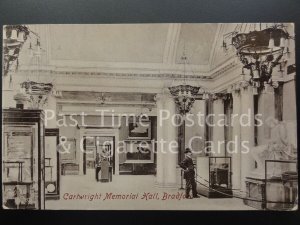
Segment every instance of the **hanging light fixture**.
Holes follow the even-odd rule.
[[[187,61],[187,58],[184,50],[182,58],[184,65],[184,80],[183,84],[180,85],[172,86],[168,88],[173,97],[175,102],[178,107],[179,111],[180,114],[184,115],[190,112],[191,109],[195,100],[195,97],[198,93],[200,89],[201,88],[197,86],[193,86],[186,84],[185,76],[186,77],[185,73],[185,69]]]
[[[264,87],[264,84],[268,84],[272,86],[277,86],[277,83],[272,81],[272,74],[273,70],[277,65],[281,65],[281,61],[283,56],[288,53],[287,40],[295,38],[291,37],[283,24],[275,24],[271,26],[265,25],[265,29],[262,29],[262,24],[259,24],[258,30],[256,24],[238,24],[233,32],[223,35],[223,47],[227,48],[227,39],[231,39],[231,45],[233,45],[235,49],[237,57],[238,57],[243,65],[242,70],[242,74],[244,77],[244,69],[250,70],[250,79],[247,81],[256,89],[259,87]],[[257,85],[258,81],[261,85]]]
[[[18,63],[19,54],[21,50],[23,45],[26,41],[31,32],[28,27],[24,25],[7,25],[3,27],[3,76],[7,76],[9,72],[15,72],[18,68],[18,67],[19,61]]]
[[[31,64],[36,66],[36,71],[35,69],[36,76],[35,80],[30,80],[28,77],[26,81],[25,81],[20,84],[21,89],[20,93],[21,93],[27,96],[27,98],[26,98],[29,103],[29,108],[34,109],[39,109],[43,108],[46,103],[47,103],[49,95],[52,94],[53,88],[54,86],[52,82],[41,82],[40,79],[40,69],[42,53],[45,51],[41,48],[41,44],[38,38],[34,47],[33,47],[31,43],[29,48],[30,50]]]

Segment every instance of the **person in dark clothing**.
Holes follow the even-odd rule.
[[[185,151],[185,159],[180,163],[180,167],[184,170],[184,178],[186,181],[186,192],[185,197],[190,199],[193,198],[199,198],[198,194],[197,193],[196,186],[195,175],[194,166],[192,158],[191,159],[192,153],[191,151],[188,147]],[[190,195],[190,191],[192,188],[192,198]]]

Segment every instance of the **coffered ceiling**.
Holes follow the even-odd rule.
[[[167,76],[171,77],[184,75],[201,79],[213,78],[215,73],[215,69],[219,70],[219,66],[230,62],[232,54],[225,54],[222,49],[222,38],[224,33],[227,33],[233,29],[235,24],[205,23],[158,23],[156,24],[59,24],[29,25],[30,29],[38,34],[40,38],[41,45],[44,51],[41,59],[43,71],[48,71],[52,74],[75,74],[80,73],[84,74],[127,75],[137,75],[155,77]],[[30,60],[29,46],[31,42],[34,46],[35,40],[31,38],[25,43],[20,55],[20,72],[25,73],[32,68]],[[184,67],[182,57],[184,51],[187,58],[188,64]]]
[[[50,25],[51,57],[54,60],[70,60],[87,61],[110,62],[121,62],[144,63],[158,63],[162,62],[164,45],[165,45],[168,29],[168,24],[146,24],[142,25],[138,24],[124,24],[122,25]]]
[[[144,72],[149,73],[150,71],[159,72],[182,73],[183,67],[183,62],[181,58],[184,51],[188,59],[188,66],[191,66],[190,72],[207,73],[210,69],[214,48],[214,44],[220,28],[220,24],[92,24],[88,25],[84,24],[74,24],[72,25],[60,24],[50,25],[30,25],[31,29],[40,34],[42,46],[45,50],[47,57],[46,65],[55,66],[61,68],[71,68],[78,69],[87,68],[99,71],[113,70],[119,72],[126,70],[125,72],[134,73]]]

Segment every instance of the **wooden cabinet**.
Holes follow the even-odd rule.
[[[3,200],[3,205],[8,208],[37,209],[45,209],[45,149],[45,144],[44,137],[45,133],[44,122],[44,112],[40,110],[3,109],[2,144],[2,178]]]

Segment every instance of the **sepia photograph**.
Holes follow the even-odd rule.
[[[275,23],[126,23],[110,24],[106,23],[90,24],[5,24],[2,28],[2,144],[1,148],[2,182],[2,209],[7,210],[80,210],[239,210],[298,211],[297,111],[296,106],[296,80],[295,23]]]

